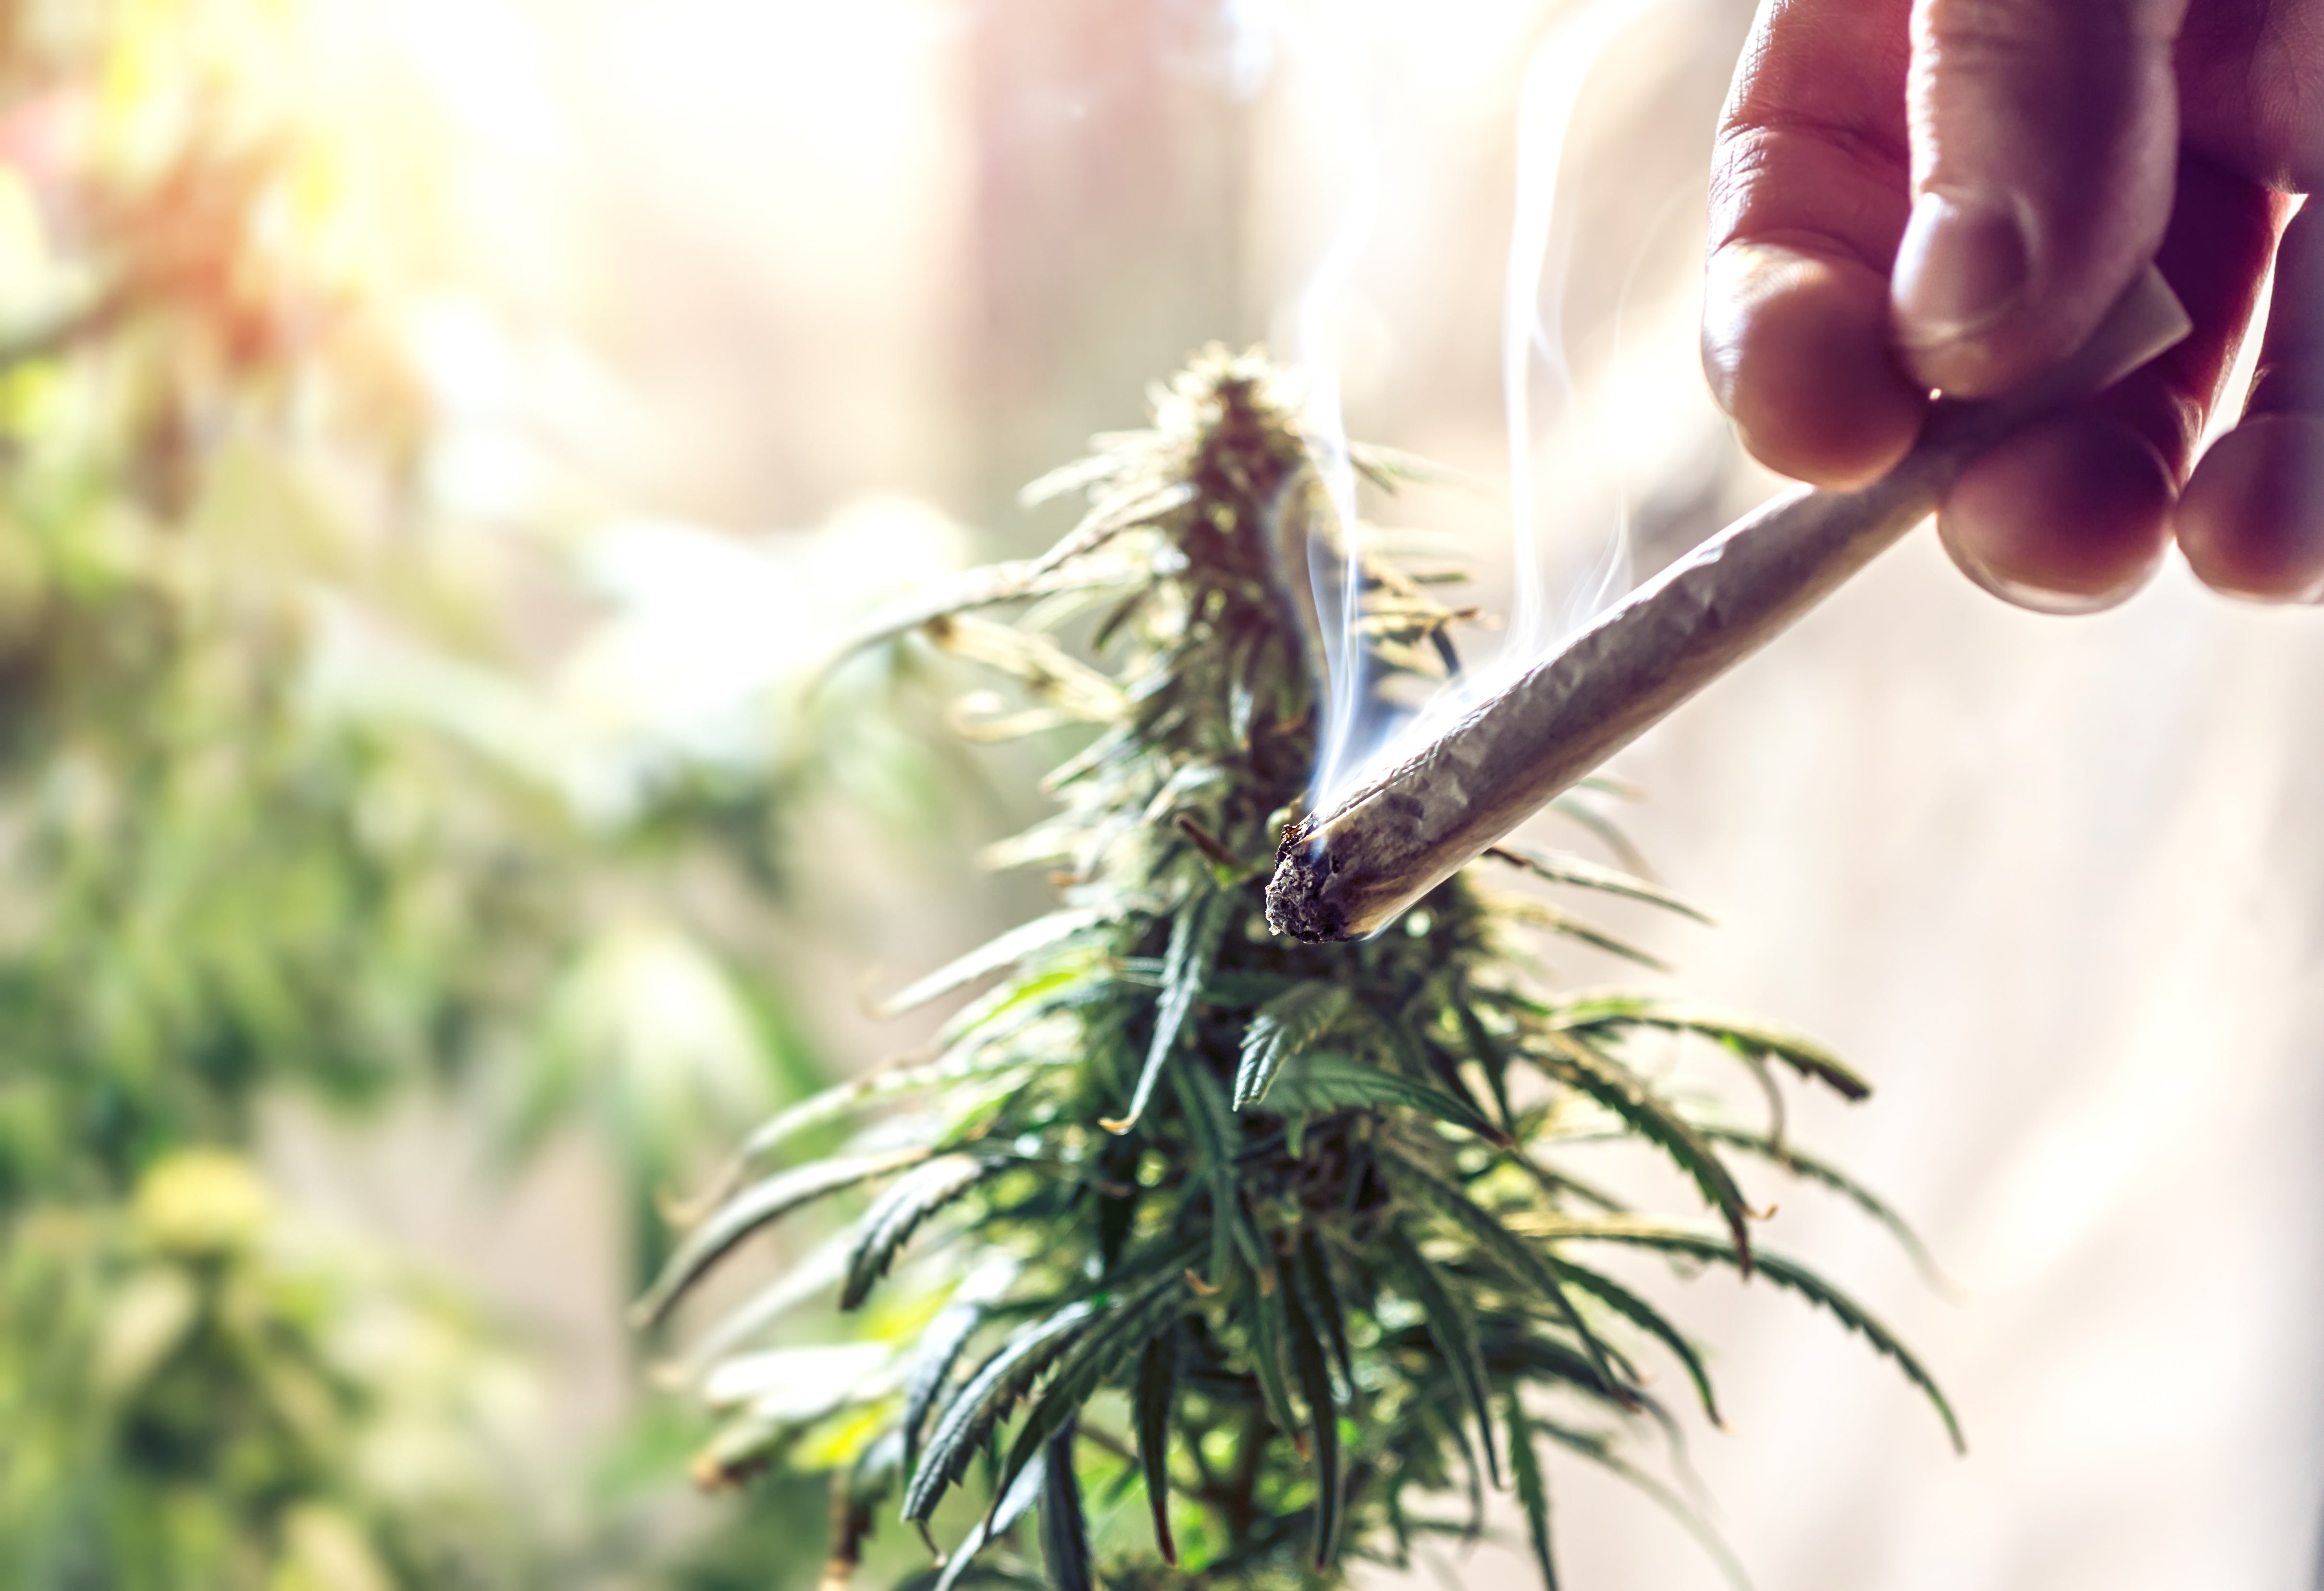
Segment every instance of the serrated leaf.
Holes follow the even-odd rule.
[[[1535,1442],[1534,1427],[1514,1386],[1505,1399],[1504,1420],[1508,1430],[1511,1466],[1518,1499],[1526,1519],[1529,1543],[1545,1591],[1559,1591],[1549,1528],[1549,1502],[1545,1476]]]
[[[1482,495],[1490,489],[1480,477],[1415,454],[1376,444],[1351,442],[1347,446],[1350,463],[1382,490],[1393,493],[1402,482]]]
[[[1926,1281],[1940,1293],[1958,1300],[1962,1290],[1940,1266],[1913,1227],[1894,1207],[1833,1164],[1786,1142],[1779,1144],[1762,1133],[1726,1124],[1697,1123],[1698,1130],[1713,1142],[1729,1144],[1766,1159],[1787,1172],[1834,1190],[1879,1223],[1905,1252]]]
[[[1145,485],[1127,491],[1098,496],[1079,523],[1037,561],[1042,569],[1055,569],[1101,548],[1108,541],[1126,531],[1163,518],[1194,501],[1198,491],[1192,482],[1177,481],[1158,486]]]
[[[1175,1326],[1149,1339],[1140,1356],[1134,1405],[1137,1445],[1143,1482],[1148,1496],[1157,1551],[1166,1565],[1176,1568],[1178,1559],[1170,1522],[1167,1451],[1175,1395],[1177,1351],[1177,1329]]]
[[[1243,1036],[1231,1104],[1236,1110],[1261,1102],[1284,1063],[1309,1048],[1350,1006],[1350,995],[1343,985],[1307,980],[1267,1002],[1254,1015]]]
[[[1848,1327],[1865,1337],[1876,1351],[1891,1359],[1912,1383],[1923,1392],[1942,1420],[1957,1450],[1966,1452],[1965,1439],[1955,1413],[1932,1376],[1887,1327],[1852,1298],[1797,1261],[1763,1249],[1754,1256],[1754,1271],[1776,1285],[1796,1292],[1829,1310]],[[1538,1220],[1527,1223],[1553,1239],[1613,1242],[1692,1258],[1735,1264],[1739,1261],[1731,1242],[1726,1235],[1638,1216]]]
[[[1070,717],[1094,723],[1107,723],[1120,717],[1125,703],[1120,688],[1105,675],[1072,657],[1053,641],[1018,626],[996,623],[965,612],[936,616],[922,625],[920,633],[941,650],[1012,677],[1036,699]]]
[[[1008,1157],[964,1153],[944,1154],[916,1168],[881,1194],[858,1225],[838,1305],[844,1312],[858,1308],[922,1222],[990,1177],[1017,1162]]]
[[[1544,902],[1508,896],[1495,896],[1490,904],[1502,916],[1552,932],[1656,971],[1670,971],[1669,964],[1656,955]]]
[[[1829,1050],[1801,1034],[1758,1019],[1705,1005],[1645,995],[1605,994],[1562,1002],[1554,1009],[1556,1023],[1566,1028],[1632,1025],[1695,1032],[1779,1059],[1807,1078],[1824,1083],[1852,1103],[1869,1096],[1871,1085]]]
[[[714,1183],[709,1194],[694,1201],[705,1213],[730,1193],[756,1161],[799,1133],[842,1118],[869,1095],[875,1078],[866,1078],[825,1088],[778,1112],[752,1132]]]
[[[946,1061],[955,1062],[1003,1037],[1017,1033],[1042,1016],[1115,997],[1118,968],[1101,942],[1048,953],[1031,953],[1041,957],[1038,966],[966,1003],[940,1026],[934,1041],[945,1056],[934,1070],[943,1076]],[[1115,905],[1099,908],[1110,921],[1122,909]]]
[[[905,1013],[1109,920],[1112,913],[1099,908],[1071,908],[1052,912],[1010,930],[918,980],[881,1004],[879,1014],[890,1018]]]
[[[1388,1014],[1372,1006],[1370,1013],[1374,1019],[1373,1032],[1384,1045],[1396,1065],[1385,1069],[1398,1070],[1414,1080],[1426,1082],[1461,1102],[1472,1117],[1487,1120],[1484,1111],[1461,1075],[1457,1059],[1429,1041],[1402,1014]]]
[[[656,1326],[709,1267],[757,1229],[807,1204],[927,1160],[929,1151],[913,1149],[820,1161],[780,1171],[742,1189],[685,1237],[651,1287],[632,1309],[632,1320],[641,1327]]]
[[[835,1287],[843,1277],[848,1237],[844,1232],[824,1239],[724,1317],[701,1338],[689,1346],[680,1364],[658,1372],[658,1379],[677,1383],[698,1378],[708,1367],[760,1335],[781,1318],[825,1290]]]
[[[1162,1319],[1176,1318],[1185,1283],[1181,1271],[1173,1266],[1108,1308],[1103,1323],[1085,1334],[1057,1360],[1046,1384],[1036,1398],[998,1474],[995,1486],[1005,1489],[1053,1435],[1074,1416],[1088,1399],[1120,1370],[1146,1342]]]
[[[1352,1355],[1337,1288],[1328,1257],[1312,1227],[1302,1229],[1296,1248],[1307,1303],[1323,1334],[1342,1382],[1353,1395],[1356,1383]]]
[[[1018,502],[1029,509],[1076,492],[1093,489],[1130,467],[1130,458],[1124,449],[1099,442],[1093,452],[1050,469],[1019,490]],[[1125,442],[1128,439],[1115,438],[1113,441]]]
[[[1551,1074],[1578,1089],[1617,1115],[1665,1152],[1689,1177],[1729,1226],[1745,1272],[1749,1270],[1751,1251],[1748,1226],[1749,1208],[1738,1184],[1711,1145],[1689,1121],[1662,1099],[1637,1072],[1571,1031],[1553,1031],[1544,1035],[1552,1050],[1536,1057]]]
[[[708,1191],[686,1202],[704,1214],[727,1198],[756,1162],[792,1138],[895,1096],[1010,1071],[1065,1064],[1071,1058],[1015,1052],[993,1059],[986,1052],[1041,1018],[1099,999],[1111,992],[1101,958],[1086,965],[1051,967],[981,996],[948,1021],[935,1041],[941,1052],[932,1060],[886,1065],[785,1107],[757,1127],[713,1180]]]
[[[1269,1420],[1278,1430],[1296,1440],[1299,1426],[1292,1405],[1285,1368],[1288,1329],[1282,1301],[1272,1271],[1254,1264],[1245,1271],[1249,1291],[1243,1309],[1252,1364]]]
[[[1446,1419],[1440,1413],[1432,1413],[1435,1424],[1439,1425],[1460,1453],[1465,1475],[1470,1517],[1462,1532],[1462,1539],[1471,1542],[1482,1538],[1486,1526],[1485,1475],[1467,1431],[1457,1417]],[[1500,1489],[1497,1472],[1493,1489]]]
[[[957,1480],[990,1431],[1044,1367],[1093,1326],[1102,1308],[1094,1299],[1071,1301],[1019,1333],[988,1360],[945,1408],[908,1485],[903,1504],[903,1519],[915,1522],[927,1520],[945,1490]]]
[[[1433,1262],[1429,1261],[1399,1224],[1384,1226],[1380,1241],[1406,1295],[1421,1309],[1425,1328],[1464,1403],[1476,1422],[1488,1471],[1497,1490],[1501,1483],[1489,1399],[1489,1383],[1475,1325],[1465,1305],[1444,1285]]]
[[[1451,1002],[1464,1041],[1484,1073],[1503,1127],[1513,1131],[1516,1120],[1509,1098],[1507,1079],[1508,1052],[1505,1045],[1484,1027],[1465,991]]]
[[[921,1434],[929,1413],[964,1349],[986,1319],[990,1305],[981,1301],[956,1301],[946,1306],[923,1331],[906,1386],[904,1405],[899,1421],[904,1445],[903,1467],[908,1473],[917,1464]]]
[[[1465,1192],[1406,1156],[1390,1149],[1383,1156],[1395,1163],[1393,1185],[1397,1192],[1416,1191],[1425,1205],[1474,1241],[1496,1267],[1554,1306],[1577,1337],[1600,1379],[1600,1388],[1618,1400],[1634,1395],[1613,1370],[1606,1348],[1578,1311],[1548,1257],[1536,1252],[1499,1218],[1475,1204]]]
[[[1589,889],[1659,906],[1708,925],[1715,921],[1708,914],[1648,880],[1560,851],[1540,851],[1504,844],[1489,847],[1484,855],[1550,883]]]
[[[1208,892],[1184,904],[1173,920],[1163,967],[1163,982],[1148,1055],[1125,1115],[1101,1122],[1107,1132],[1127,1133],[1141,1117],[1165,1066],[1175,1048],[1214,963],[1228,924],[1242,903],[1237,893]]]
[[[1319,1571],[1329,1568],[1336,1556],[1341,1516],[1342,1476],[1340,1460],[1338,1411],[1329,1369],[1318,1332],[1301,1300],[1298,1281],[1289,1262],[1277,1262],[1277,1291],[1284,1306],[1286,1342],[1293,1370],[1309,1412],[1309,1448],[1316,1482],[1315,1520],[1312,1562]]]
[[[1172,1076],[1194,1157],[1193,1172],[1208,1187],[1213,1208],[1209,1274],[1213,1283],[1222,1287],[1242,1222],[1239,1175],[1232,1147],[1239,1135],[1222,1091],[1206,1067],[1179,1068]]]
[[[996,564],[963,573],[932,587],[913,592],[867,615],[829,654],[815,673],[813,683],[818,685],[853,654],[927,624],[970,610],[1064,592],[1107,588],[1150,578],[1150,571],[1126,559],[1068,570],[1044,569],[1038,560],[1028,560]]]
[[[1044,1559],[1054,1591],[1094,1591],[1086,1522],[1074,1463],[1075,1426],[1070,1420],[1048,1442],[1040,1499],[1041,1533]]]
[[[1634,1364],[1614,1345],[1607,1345],[1606,1353],[1630,1380],[1625,1387],[1609,1387],[1590,1355],[1554,1337],[1525,1329],[1512,1335],[1508,1316],[1479,1323],[1487,1366],[1492,1375],[1563,1384],[1577,1395],[1602,1403],[1616,1413],[1628,1414],[1655,1408],[1655,1401],[1639,1388]],[[1520,1327],[1529,1327],[1533,1322],[1523,1321]]]
[[[1695,1388],[1706,1415],[1714,1425],[1723,1425],[1709,1375],[1694,1346],[1653,1307],[1608,1276],[1568,1261],[1554,1261],[1562,1276],[1663,1343],[1682,1364]]]
[[[1277,1113],[1320,1112],[1346,1107],[1400,1107],[1415,1110],[1497,1143],[1508,1142],[1507,1135],[1487,1118],[1443,1090],[1351,1059],[1326,1052],[1310,1054],[1291,1064],[1277,1079],[1273,1108]]]
[[[945,1564],[930,1591],[950,1591],[967,1572],[980,1551],[993,1540],[1015,1525],[1032,1508],[1044,1491],[1047,1478],[1047,1457],[1044,1454],[1017,1477],[990,1515],[979,1518],[967,1537],[947,1556]]]
[[[1579,792],[1585,790],[1629,797],[1625,792],[1607,791],[1600,782],[1586,780],[1579,783],[1576,789],[1556,798],[1547,809],[1584,829],[1612,851],[1627,870],[1644,877],[1649,871],[1643,856],[1618,826],[1582,798]]]

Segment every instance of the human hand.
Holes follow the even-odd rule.
[[[2080,343],[2147,259],[2156,259],[2194,321],[2189,338],[2106,393],[2012,439],[1962,478],[1939,514],[1943,541],[1962,569],[1996,594],[2044,611],[2090,611],[2124,599],[2153,572],[2174,536],[2198,575],[2222,591],[2272,601],[2324,601],[2324,210],[2294,199],[2324,183],[2324,0],[1764,0],[1721,120],[1714,160],[1703,356],[1714,389],[1753,454],[1776,469],[1826,486],[1860,485],[1895,463],[1913,442],[1932,387],[1962,397],[1990,396],[2035,376]],[[2239,423],[2195,462],[2195,449],[2266,282],[2274,266],[2258,373]]]

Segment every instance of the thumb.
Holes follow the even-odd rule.
[[[1914,201],[1895,263],[1890,292],[1899,356],[1917,382],[1966,397],[2003,392],[2039,374],[2082,342],[2160,242],[2171,207],[2178,127],[2171,50],[2188,0],[1914,0],[1908,105]]]

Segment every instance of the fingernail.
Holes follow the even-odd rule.
[[[2015,207],[2000,195],[1979,191],[1932,190],[1916,198],[1900,245],[1892,282],[1892,302],[1899,344],[1911,350],[1928,350],[1975,335],[2015,309],[2025,294],[2031,273],[2031,252]]]

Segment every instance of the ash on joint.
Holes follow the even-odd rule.
[[[1346,915],[1337,902],[1327,899],[1324,891],[1336,869],[1324,837],[1313,834],[1309,821],[1302,819],[1287,825],[1278,849],[1277,865],[1266,893],[1266,913],[1269,930],[1311,944],[1348,939]]]

